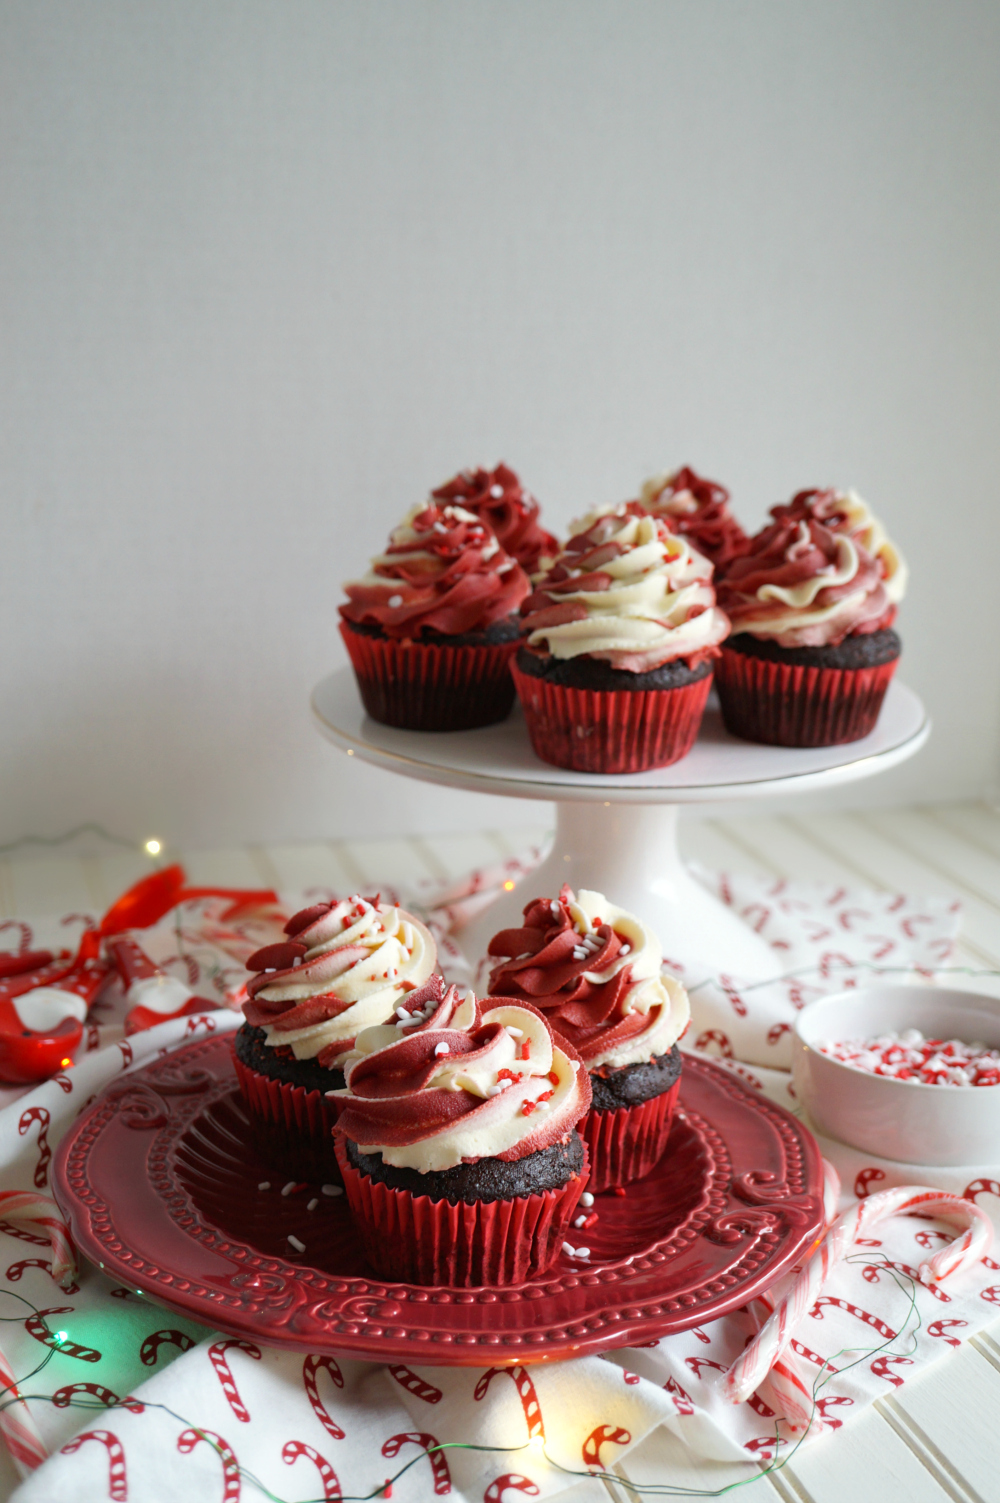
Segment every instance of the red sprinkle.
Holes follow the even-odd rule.
[[[626,1194],[626,1191],[624,1187],[615,1187],[613,1193],[619,1197],[624,1198]]]
[[[548,1078],[554,1086],[558,1086],[559,1082],[559,1077],[557,1072],[553,1070],[548,1073]]]

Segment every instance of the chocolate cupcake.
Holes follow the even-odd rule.
[[[508,715],[515,696],[508,663],[519,642],[518,609],[531,587],[519,564],[505,552],[486,523],[462,507],[431,502],[415,508],[392,534],[387,552],[374,558],[368,576],[345,587],[349,602],[340,606],[341,628],[367,713],[380,722],[408,729],[434,731],[467,729],[500,721]]]
[[[803,491],[789,505],[772,508],[773,522],[750,540],[747,551],[732,562],[719,586],[720,600],[732,620],[733,631],[715,671],[721,709],[728,730],[748,740],[798,747],[837,745],[861,739],[873,730],[901,651],[901,641],[892,626],[906,583],[906,565],[858,496],[830,491]]]
[[[536,755],[553,765],[593,773],[628,773],[667,765],[687,754],[696,737],[711,682],[712,663],[730,626],[716,606],[711,564],[684,539],[671,534],[663,521],[648,515],[637,501],[589,516],[576,525],[565,549],[522,608],[525,643],[511,667]]]
[[[489,992],[522,1000],[541,1010],[558,1037],[573,1047],[589,1070],[593,1104],[579,1130],[590,1153],[590,1190],[596,1192],[641,1178],[650,1172],[665,1151],[680,1083],[681,1055],[676,1043],[690,1021],[687,993],[675,978],[662,972],[662,951],[658,941],[640,920],[609,903],[602,894],[582,890],[576,895],[564,885],[557,900],[535,899],[525,907],[523,927],[498,932],[487,951],[496,961],[490,973]]]
[[[420,921],[402,909],[358,896],[317,904],[294,915],[286,925],[287,941],[264,947],[249,958],[246,968],[255,973],[246,985],[245,1020],[234,1039],[236,1072],[260,1149],[305,1178],[329,1174],[334,1162],[330,1135],[338,1108],[326,1093],[344,1086],[342,1062],[360,1030],[390,1018],[403,1001],[412,1007],[427,1006],[444,993],[443,979],[432,975],[437,960],[434,938]]]
[[[684,537],[713,564],[717,577],[745,548],[748,540],[745,532],[730,510],[728,490],[716,482],[700,477],[688,466],[672,472],[652,477],[642,484],[639,501],[648,513],[663,520],[672,533]]]
[[[474,995],[451,986],[435,1009],[361,1033],[345,1063],[346,1089],[337,1096],[343,1107],[336,1128],[337,1158],[368,1260],[383,1278],[421,1284],[478,1285],[519,1283],[547,1268],[556,1257],[587,1178],[587,1153],[575,1126],[589,1106],[591,1091],[586,1071],[572,1047],[555,1038],[546,1020],[534,1009],[500,999],[485,1011]]]
[[[443,504],[457,504],[476,515],[490,526],[502,548],[517,561],[530,577],[545,570],[560,550],[557,539],[539,524],[539,503],[525,488],[512,468],[502,463],[492,470],[481,468],[462,471],[432,493],[432,497]]]

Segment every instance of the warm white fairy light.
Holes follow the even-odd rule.
[[[144,851],[151,857],[156,857],[162,852],[162,842],[154,837],[146,840],[144,844]]]

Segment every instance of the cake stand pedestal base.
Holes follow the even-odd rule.
[[[473,964],[485,951],[491,937],[500,929],[519,926],[525,904],[534,897],[553,897],[565,882],[575,891],[586,888],[603,893],[617,906],[637,915],[661,941],[666,963],[702,961],[708,974],[726,973],[763,979],[780,974],[781,964],[774,951],[752,929],[694,879],[682,863],[677,842],[678,806],[667,804],[630,804],[598,802],[556,802],[557,822],[552,851],[541,865],[467,924],[456,937]]]

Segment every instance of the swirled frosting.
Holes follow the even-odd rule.
[[[503,549],[516,560],[530,576],[541,569],[558,553],[558,540],[539,524],[539,504],[523,485],[513,469],[500,462],[494,470],[479,468],[462,471],[432,493],[432,498],[445,504],[457,504],[481,518],[491,527]]]
[[[564,884],[558,900],[535,899],[525,907],[523,927],[498,932],[490,942],[488,955],[499,958],[490,973],[488,992],[524,1000],[543,1012],[558,1036],[572,1044],[591,1072],[645,1062],[668,1051],[686,1028],[690,1015],[687,993],[675,978],[662,971],[662,951],[658,940],[638,918],[614,906],[600,893],[582,890],[576,895]]]
[[[904,596],[908,579],[908,566],[865,501],[852,488],[845,492],[832,489],[814,489],[799,491],[789,503],[771,508],[771,514],[777,522],[817,520],[834,533],[845,534],[861,545],[879,564],[889,603],[897,606]]]
[[[337,1128],[367,1153],[381,1153],[384,1163],[428,1173],[487,1158],[516,1160],[565,1139],[590,1106],[591,1088],[587,1073],[572,1047],[555,1038],[545,1018],[532,1008],[501,999],[485,1012],[472,992],[461,994],[452,986],[421,1021],[363,1030],[344,1063],[346,1090],[328,1093],[344,1101]]]
[[[682,657],[692,666],[717,654],[719,642],[729,633],[727,617],[716,607],[711,564],[684,539],[671,534],[662,520],[647,515],[639,503],[632,502],[605,512],[593,513],[575,526],[564,550],[521,610],[529,647],[564,660],[585,654],[627,671],[644,672]]]
[[[645,481],[640,490],[640,503],[648,513],[664,520],[672,533],[687,537],[696,549],[712,562],[718,574],[746,547],[747,535],[730,510],[728,490],[716,482],[700,477],[689,467],[685,466],[673,472],[657,475]]]
[[[503,550],[489,526],[464,507],[431,502],[415,507],[391,535],[387,552],[372,559],[370,571],[363,579],[346,584],[347,602],[338,609],[347,621],[378,626],[392,639],[417,638],[430,632],[454,635],[482,630],[513,615],[531,588],[522,567]]]
[[[733,561],[719,587],[719,598],[731,620],[734,634],[745,632],[789,648],[839,644],[847,635],[869,633],[889,624],[894,614],[878,564],[861,544],[845,532],[835,533],[815,519],[787,517],[764,529],[750,541],[749,551]]]
[[[264,1027],[267,1046],[289,1046],[297,1059],[315,1059],[329,1067],[351,1048],[360,1030],[384,1022],[407,995],[421,988],[433,972],[438,954],[432,935],[418,919],[400,908],[356,895],[349,898],[317,904],[294,915],[285,927],[288,941],[264,947],[249,958],[247,968],[256,973],[248,982],[244,1016],[249,1024]]]

